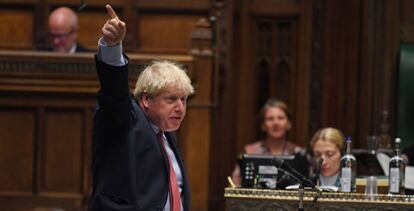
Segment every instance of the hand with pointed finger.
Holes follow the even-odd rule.
[[[108,13],[109,18],[106,22],[102,28],[102,32],[103,38],[107,45],[108,46],[113,46],[119,43],[125,38],[126,30],[126,26],[125,22],[121,21],[113,9],[110,5],[106,5],[107,15]]]

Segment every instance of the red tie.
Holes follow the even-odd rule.
[[[158,134],[158,138],[161,143],[166,154],[169,162],[169,173],[170,177],[169,186],[170,208],[171,211],[180,211],[181,205],[181,198],[179,190],[177,178],[174,170],[172,164],[171,160],[165,147],[164,142],[162,136],[163,136],[163,132],[161,130]]]

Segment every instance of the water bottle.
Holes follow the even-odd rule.
[[[401,156],[400,146],[401,140],[400,138],[396,138],[395,141],[395,154],[391,159],[389,162],[389,181],[388,192],[391,194],[404,194],[405,192],[405,187],[404,189],[405,181],[405,164],[403,159]]]
[[[340,181],[340,190],[343,192],[355,192],[356,188],[356,176],[357,166],[356,159],[352,154],[352,142],[351,137],[347,137],[346,140],[346,152],[344,156],[342,156],[341,160]]]

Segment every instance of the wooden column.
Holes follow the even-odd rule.
[[[196,92],[194,96],[190,101],[191,106],[188,110],[186,118],[186,124],[183,129],[183,133],[180,132],[186,141],[183,145],[185,152],[185,162],[189,172],[192,203],[191,210],[207,211],[208,208],[210,164],[211,134],[212,98],[213,72],[213,60],[211,48],[212,33],[210,23],[205,19],[200,19],[195,26],[192,33],[192,48],[190,52],[195,57],[193,68],[190,74],[195,87]]]

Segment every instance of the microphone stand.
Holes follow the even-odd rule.
[[[292,177],[295,181],[299,182],[298,193],[299,198],[298,205],[298,211],[304,211],[303,202],[304,193],[305,193],[304,187],[301,180],[300,179],[289,172],[284,170],[278,166],[277,165],[278,170],[282,171],[282,172],[290,177]]]
[[[299,196],[299,200],[298,211],[304,211],[303,202],[304,192],[305,192],[304,188],[302,184],[299,184],[298,194]]]
[[[312,159],[312,169],[314,172],[315,177],[316,181],[316,185],[319,186],[320,186],[320,181],[321,167],[323,162],[323,158],[319,159]]]
[[[304,189],[304,184],[308,183],[317,193],[314,198],[311,204],[308,205],[307,208],[310,208],[318,199],[323,191],[324,190],[320,188],[307,178],[284,162],[284,160],[280,160],[275,158],[272,161],[277,168],[279,170],[280,170],[286,174],[287,174],[296,180],[299,184],[298,192],[299,198],[298,207],[298,211],[304,211],[303,205]],[[288,171],[281,169],[283,165],[287,170]]]

